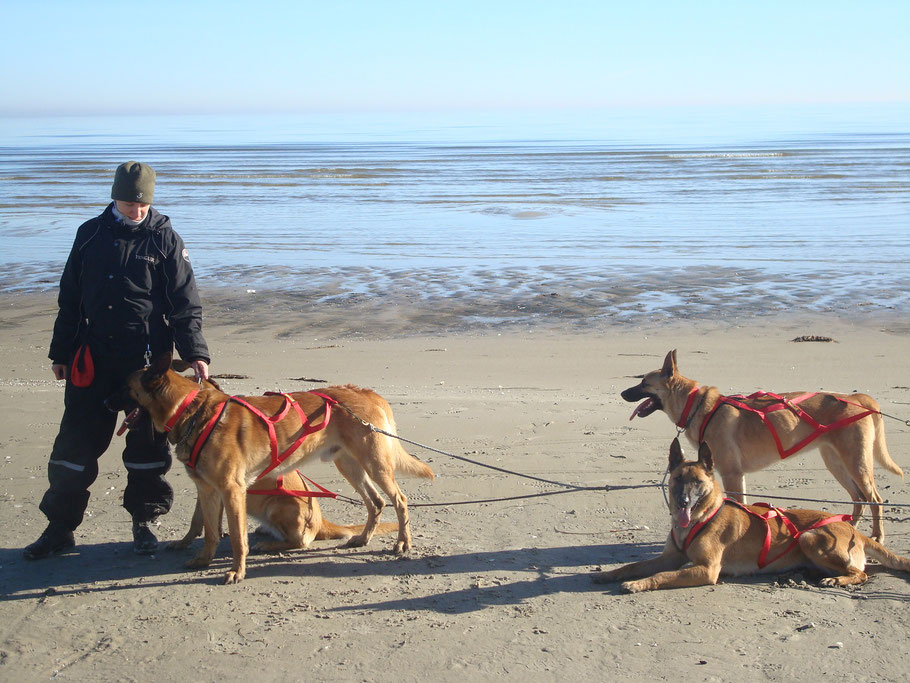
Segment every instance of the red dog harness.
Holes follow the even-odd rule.
[[[766,503],[756,503],[755,506],[769,509],[764,513],[760,513],[739,502],[729,498],[724,498],[723,503],[731,503],[751,515],[760,519],[765,523],[766,531],[765,539],[757,561],[758,567],[761,569],[778,560],[792,550],[797,545],[799,536],[808,531],[813,530],[834,522],[852,522],[852,515],[846,514],[835,515],[818,521],[805,529],[799,530],[781,509],[772,507]],[[778,518],[791,537],[789,545],[773,559],[768,559],[772,537],[770,520]],[[723,506],[722,504],[706,519],[692,527],[684,542],[683,547],[678,549],[683,551],[687,550],[694,539],[717,514]]]
[[[297,474],[303,479],[311,484],[319,490],[317,491],[305,490],[294,490],[285,488],[283,482],[283,475],[277,476],[277,487],[273,489],[248,489],[247,494],[264,495],[280,495],[296,497],[324,497],[337,498],[337,494],[330,491],[324,488],[304,475],[298,470],[296,470]]]
[[[325,400],[325,414],[323,420],[315,426],[311,424],[297,401],[288,394],[279,392],[267,392],[267,395],[279,395],[284,397],[285,401],[281,409],[276,415],[269,416],[239,396],[232,396],[218,406],[195,442],[186,466],[195,470],[197,460],[210,435],[220,420],[228,403],[233,401],[245,407],[262,420],[268,429],[270,444],[270,464],[255,480],[261,479],[277,467],[295,451],[309,435],[325,428],[329,424],[332,414],[332,406],[338,403],[335,398],[312,390],[311,393]],[[301,420],[302,431],[299,437],[284,452],[279,454],[275,425],[288,415],[292,406]],[[292,491],[282,487],[283,477],[278,477],[278,489],[270,491],[248,491],[257,494],[271,494],[322,497],[336,497],[330,492],[311,481],[321,491]],[[186,410],[199,392],[195,389],[187,395],[165,426],[165,431],[171,431],[179,418]]]
[[[792,399],[788,399],[770,392],[759,391],[747,396],[738,395],[730,396],[720,396],[716,403],[706,415],[700,427],[698,438],[699,443],[703,442],[706,428],[716,411],[724,404],[754,413],[758,416],[770,431],[775,442],[781,459],[788,457],[801,450],[821,435],[844,427],[877,412],[864,406],[838,397],[833,397],[843,403],[861,408],[862,411],[827,425],[821,424],[798,405],[809,398],[816,396],[818,392],[806,393]],[[787,409],[813,428],[813,432],[804,439],[789,449],[785,449],[779,436],[768,415],[774,412]],[[682,414],[676,426],[682,430],[688,427],[689,415],[699,388],[696,384],[689,395]],[[769,404],[759,407],[748,405],[745,400],[771,399]]]

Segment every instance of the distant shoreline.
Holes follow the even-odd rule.
[[[803,292],[782,293],[787,283],[740,282],[728,287],[700,280],[694,272],[689,280],[670,279],[663,290],[640,286],[633,282],[595,282],[567,279],[528,281],[504,273],[468,287],[422,278],[414,273],[401,273],[396,277],[364,278],[368,285],[354,290],[324,277],[317,278],[309,285],[296,280],[282,287],[275,278],[266,284],[249,284],[242,278],[198,279],[207,324],[246,330],[272,328],[277,339],[302,336],[326,338],[369,338],[382,339],[450,334],[480,334],[548,330],[571,334],[619,330],[702,326],[706,331],[728,328],[778,325],[794,330],[794,335],[827,335],[843,325],[875,328],[891,334],[910,336],[908,305],[892,306],[866,298],[836,297],[822,288],[824,296]],[[56,284],[43,290],[0,290],[0,304],[45,318],[49,331],[56,312]]]

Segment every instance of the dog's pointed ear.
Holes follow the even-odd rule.
[[[166,374],[171,367],[172,359],[172,353],[165,353],[153,357],[150,365],[146,372],[146,377],[152,379],[160,377]]]
[[[178,373],[182,373],[192,367],[188,362],[181,359],[175,359],[172,359],[170,367]]]
[[[699,447],[698,460],[699,463],[708,474],[712,473],[713,469],[713,456],[710,448],[706,442],[702,442]]]
[[[669,452],[669,470],[671,472],[684,463],[684,455],[678,437],[672,441]]]
[[[677,373],[676,355],[676,351],[675,349],[668,352],[661,370],[661,376],[667,378],[671,377]]]

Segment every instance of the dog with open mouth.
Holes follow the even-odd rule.
[[[873,398],[862,393],[794,392],[779,394],[757,392],[749,396],[723,396],[715,386],[703,386],[679,373],[675,350],[668,353],[661,368],[645,374],[639,383],[621,392],[623,400],[638,403],[629,419],[643,418],[662,410],[695,447],[706,441],[714,454],[715,467],[728,494],[742,503],[746,491],[745,474],[763,469],[782,459],[807,450],[818,449],[826,466],[854,501],[853,517],[858,520],[864,508],[860,501],[883,503],[874,481],[874,463],[903,478],[903,471],[889,456],[880,407]],[[871,505],[872,537],[883,542],[884,532],[879,505]]]
[[[895,554],[876,541],[861,534],[849,523],[850,515],[832,515],[822,511],[794,509],[783,510],[763,505],[745,505],[725,497],[713,474],[712,449],[705,443],[701,443],[697,461],[685,461],[678,439],[674,439],[669,454],[669,503],[671,528],[662,554],[656,558],[628,564],[615,569],[593,574],[596,583],[624,582],[621,588],[630,592],[717,584],[720,577],[766,573],[779,573],[802,567],[813,567],[828,575],[820,585],[829,587],[859,585],[867,582],[866,557],[871,557],[889,569],[910,572],[910,559]]]
[[[388,496],[396,510],[398,536],[393,548],[396,554],[406,553],[412,546],[407,499],[395,480],[395,472],[426,478],[434,478],[432,468],[407,453],[395,437],[396,425],[388,402],[375,392],[350,385],[329,387],[319,392],[299,392],[258,396],[230,396],[211,385],[201,385],[171,369],[172,356],[166,354],[153,358],[150,366],[131,375],[124,390],[108,402],[112,409],[126,409],[131,402],[148,413],[156,430],[168,433],[178,459],[185,464],[196,486],[203,519],[204,548],[187,566],[202,567],[210,565],[219,539],[222,509],[227,519],[233,555],[232,568],[225,574],[225,584],[237,583],[245,577],[248,542],[246,529],[247,489],[264,476],[285,474],[313,459],[331,461],[361,496],[368,513],[361,531],[349,538],[348,546],[365,546],[380,529],[379,518],[385,503],[380,490]]]

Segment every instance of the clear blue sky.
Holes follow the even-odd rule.
[[[173,112],[184,113],[440,110],[479,108],[526,108],[910,101],[910,0],[727,0],[720,2],[693,0],[553,1],[443,0],[193,1],[0,0],[0,114]]]

